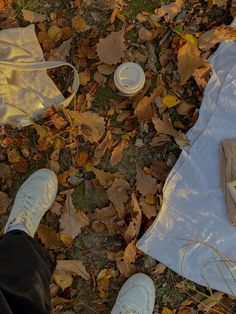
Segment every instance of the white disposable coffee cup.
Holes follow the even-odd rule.
[[[128,96],[133,96],[139,92],[143,87],[145,83],[145,74],[142,68],[138,64],[131,62],[128,62],[121,64],[116,70],[114,74],[114,82],[116,87],[123,95]]]

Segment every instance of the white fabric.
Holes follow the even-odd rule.
[[[0,31],[0,125],[7,123],[18,126],[24,126],[32,123],[34,119],[39,117],[44,109],[52,105],[58,106],[62,105],[67,106],[76,94],[79,86],[79,79],[77,71],[71,64],[61,61],[44,61],[43,53],[34,30],[34,25],[22,28],[13,28]],[[66,100],[45,71],[48,69],[67,65],[74,70],[74,81],[71,89],[72,93]]]
[[[205,90],[204,98],[201,106],[199,119],[196,124],[188,134],[191,144],[190,148],[184,150],[169,176],[164,188],[164,200],[162,208],[154,223],[138,242],[138,248],[153,257],[181,275],[199,284],[231,294],[236,296],[236,228],[231,226],[227,214],[226,205],[221,187],[220,176],[220,143],[223,139],[236,138],[236,42],[223,42],[210,60],[213,70],[212,76]],[[236,25],[235,20],[232,26]]]

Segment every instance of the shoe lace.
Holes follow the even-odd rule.
[[[13,217],[12,221],[10,222],[9,227],[13,224],[23,224],[27,227],[29,227],[31,225],[32,221],[30,218],[32,214],[32,212],[37,212],[37,210],[40,206],[40,200],[34,198],[28,195],[25,195],[24,198],[21,199],[20,198],[18,207],[22,208],[21,214],[16,217]]]

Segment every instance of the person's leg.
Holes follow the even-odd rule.
[[[120,290],[115,304],[112,310],[111,314],[152,314],[154,309],[155,299],[155,288],[152,279],[148,276],[142,273],[138,273],[130,277],[125,283]]]
[[[5,228],[4,236],[0,239],[0,314],[22,314],[43,314],[50,313],[50,288],[51,272],[49,259],[45,251],[37,244],[33,238],[41,219],[45,213],[51,206],[56,196],[58,184],[56,175],[51,170],[43,169],[36,172],[26,180],[18,192],[11,212]]]

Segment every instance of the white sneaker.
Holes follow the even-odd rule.
[[[112,310],[111,314],[152,314],[154,309],[155,299],[155,288],[152,279],[148,276],[142,273],[138,273],[130,277],[124,284],[119,292],[116,302]]]
[[[4,233],[14,230],[22,230],[29,234],[32,238],[33,237],[42,218],[45,213],[52,205],[55,199],[57,193],[58,187],[58,182],[57,177],[54,172],[48,169],[41,169],[32,174],[23,184],[18,191],[7,223],[4,230]]]

